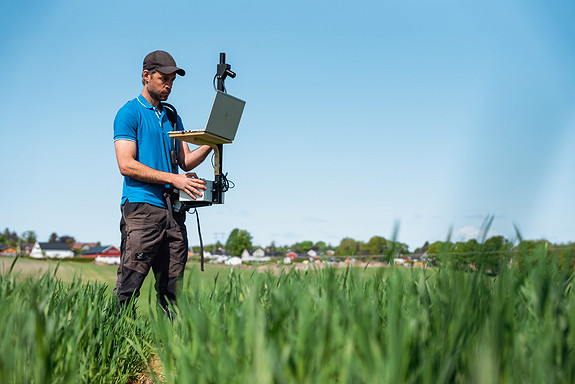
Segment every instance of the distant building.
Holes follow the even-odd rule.
[[[121,253],[119,249],[112,245],[107,245],[105,246],[96,246],[89,249],[84,252],[81,257],[84,258],[93,258],[97,264],[103,264],[116,265],[120,264],[120,257]]]
[[[0,244],[0,256],[8,256],[12,257],[17,256],[18,253],[16,249],[12,247],[10,247],[4,244]]]
[[[14,257],[20,254],[21,255],[29,255],[34,245],[33,243],[21,243],[16,247],[11,247],[5,244],[0,244],[0,256],[3,256]]]
[[[267,262],[271,260],[271,257],[267,256],[265,256],[265,252],[263,249],[259,249],[253,252],[253,255],[250,255],[249,251],[246,248],[242,253],[241,258],[242,262]]]
[[[285,257],[287,257],[293,260],[299,257],[300,256],[296,253],[292,251],[290,251],[286,253]]]
[[[35,243],[24,243],[20,244],[20,249],[24,254],[29,256],[33,248],[34,244]]]
[[[232,257],[228,259],[224,262],[224,264],[232,266],[238,266],[242,264],[242,259],[238,257]]]
[[[72,250],[75,251],[86,251],[94,247],[96,247],[100,245],[101,244],[96,242],[90,243],[75,242],[72,247]]]
[[[429,247],[429,242],[426,242],[422,248],[419,251],[409,255],[410,260],[414,262],[427,263],[429,258],[427,251]]]
[[[61,243],[44,243],[36,242],[32,248],[30,253],[30,257],[37,258],[59,258],[57,259],[74,257],[74,251],[70,250],[68,244],[63,242]]]
[[[266,253],[263,249],[260,248],[253,252],[253,257],[265,257]]]

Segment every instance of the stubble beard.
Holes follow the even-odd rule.
[[[167,95],[163,96],[162,94],[151,89],[151,88],[148,84],[147,90],[148,94],[155,100],[159,102],[164,101],[165,101],[168,99],[169,93]]]

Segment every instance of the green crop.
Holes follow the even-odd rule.
[[[570,383],[575,381],[575,314],[572,276],[568,267],[560,267],[557,258],[550,260],[541,253],[527,255],[527,265],[522,268],[510,263],[495,276],[480,272],[466,272],[445,268],[431,270],[396,268],[339,270],[330,268],[304,271],[288,270],[279,275],[254,273],[248,274],[230,273],[227,284],[184,291],[177,308],[178,314],[173,325],[160,316],[152,319],[157,332],[153,333],[167,382],[220,383],[518,383]]]
[[[497,274],[453,269],[449,265],[427,269],[397,267],[377,268],[313,268],[303,271],[288,268],[266,273],[238,269],[210,278],[194,269],[187,275],[177,304],[173,322],[152,304],[134,318],[127,316],[116,317],[108,308],[114,308],[105,284],[62,283],[50,273],[36,280],[19,280],[9,273],[0,275],[0,338],[3,348],[0,357],[0,383],[92,383],[125,382],[142,371],[156,382],[183,383],[575,383],[575,299],[570,254],[550,255],[543,249],[521,251],[521,263],[511,253],[506,256]],[[160,362],[153,372],[148,366],[152,360]]]
[[[2,348],[0,355],[0,383],[125,383],[130,376],[144,365],[149,354],[149,335],[139,330],[144,328],[144,323],[136,324],[128,317],[115,315],[113,300],[105,294],[106,286],[99,283],[81,284],[78,280],[65,284],[54,278],[54,274],[46,274],[36,280],[29,279],[22,281],[10,273],[0,275],[0,344]]]

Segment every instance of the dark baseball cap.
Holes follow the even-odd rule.
[[[177,67],[175,61],[172,56],[168,53],[160,50],[155,51],[150,53],[144,58],[143,65],[143,70],[152,70],[154,69],[163,74],[167,74],[176,73],[181,76],[185,76],[185,71],[182,69]]]

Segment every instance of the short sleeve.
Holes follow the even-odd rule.
[[[137,111],[130,107],[130,103],[126,103],[118,112],[114,120],[114,141],[121,139],[125,139],[137,142],[137,128],[138,124]]]

